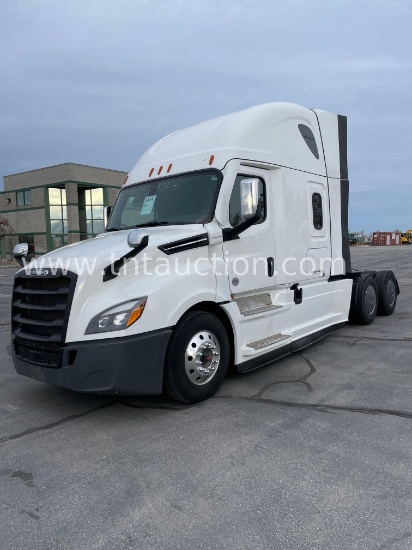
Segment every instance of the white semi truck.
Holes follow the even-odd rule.
[[[15,276],[12,310],[12,354],[17,373],[76,391],[127,395],[160,394],[163,390],[179,401],[194,403],[212,396],[222,383],[231,364],[244,373],[304,348],[350,320],[369,325],[378,313],[389,315],[394,311],[399,288],[393,272],[352,272],[350,259],[348,225],[347,117],[286,103],[270,103],[227,115],[176,132],[159,141],[142,156],[128,176],[108,220],[105,233],[92,239],[61,248],[25,265]],[[13,253],[23,266],[27,246],[17,244]]]

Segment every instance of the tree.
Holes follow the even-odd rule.
[[[0,235],[11,234],[9,233],[14,233],[14,230],[11,225],[8,219],[4,218],[0,216]]]

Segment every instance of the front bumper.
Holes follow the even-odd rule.
[[[164,360],[168,343],[172,333],[172,329],[163,329],[138,335],[104,340],[96,340],[66,344],[61,350],[61,368],[46,367],[25,361],[16,355],[14,345],[12,345],[13,361],[17,373],[43,382],[77,391],[91,393],[131,395],[156,395],[162,392]]]

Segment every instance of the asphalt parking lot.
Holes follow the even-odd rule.
[[[185,406],[163,398],[114,398],[77,394],[18,376],[13,368],[8,348],[10,342],[9,309],[13,270],[0,269],[0,550],[22,550],[225,549],[247,550],[268,549],[361,549],[412,549],[412,247],[360,248],[352,250],[353,266],[359,269],[393,269],[402,289],[393,317],[380,317],[369,327],[348,325],[300,353],[246,375],[230,375],[216,397],[195,406]]]

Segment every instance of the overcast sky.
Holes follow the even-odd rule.
[[[0,176],[66,162],[74,162],[129,171],[146,148],[165,134],[200,121],[257,104],[273,101],[288,101],[347,115],[349,131],[350,225],[352,230],[387,230],[412,228],[412,2],[407,0],[102,0],[0,0]]]

